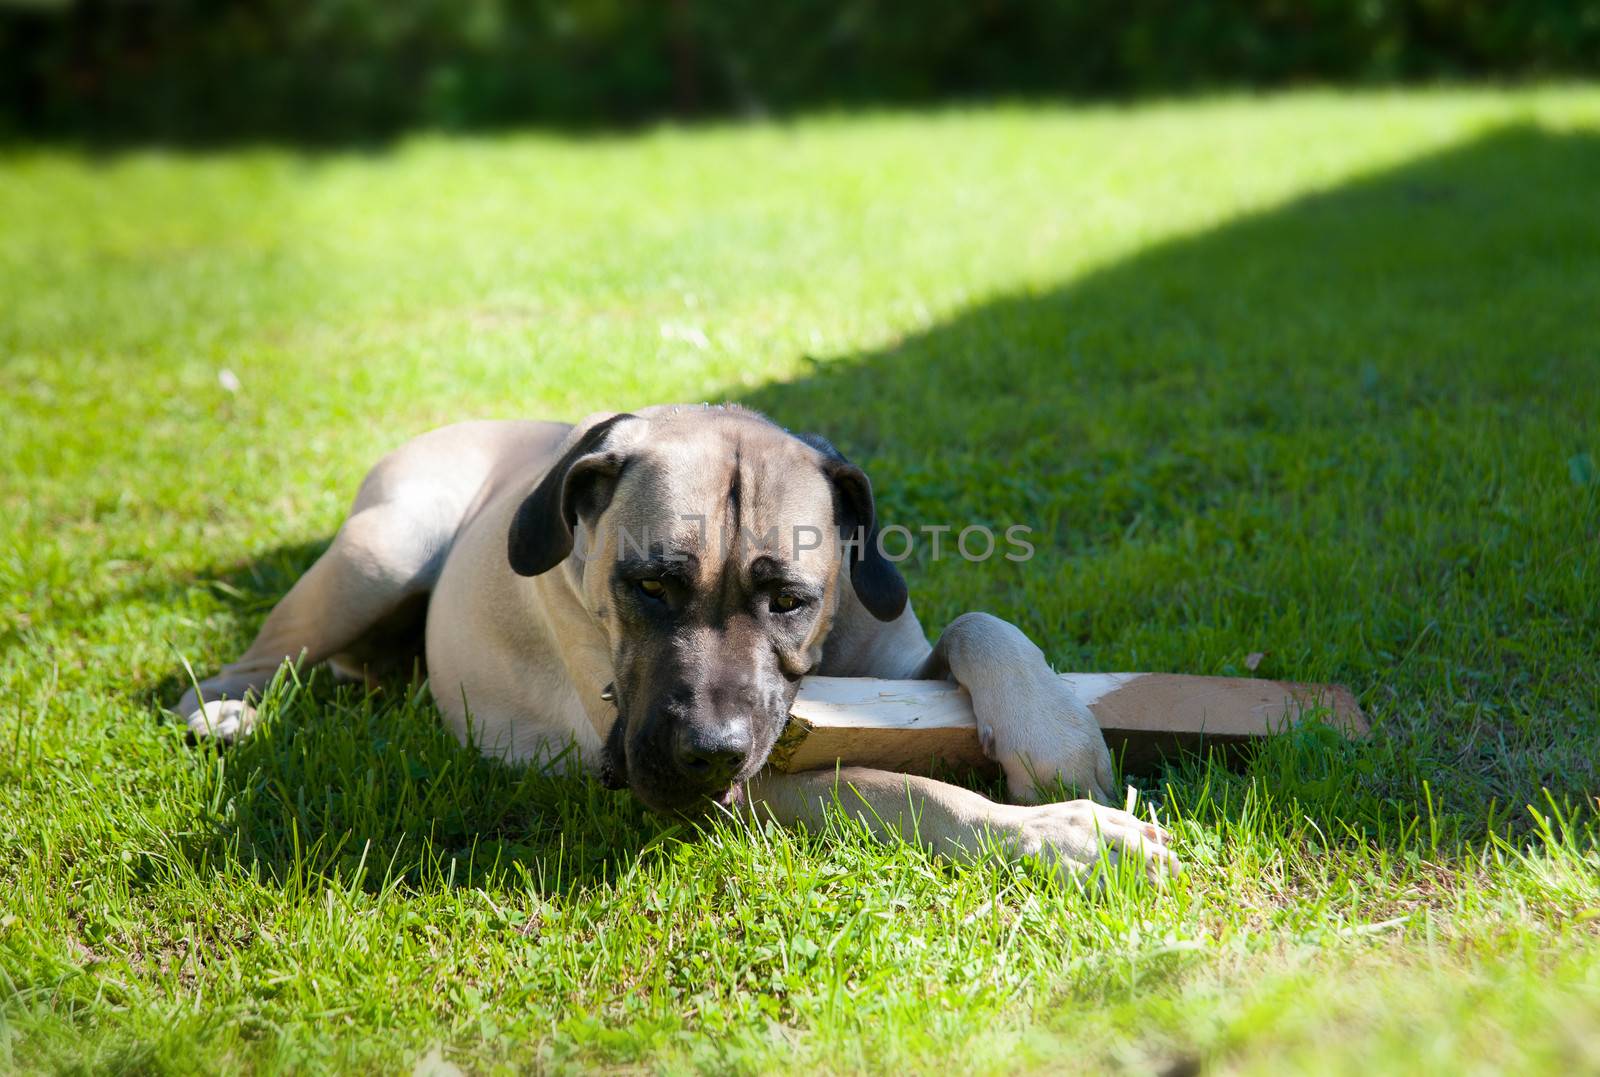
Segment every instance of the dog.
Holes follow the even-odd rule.
[[[905,839],[960,860],[997,850],[1010,857],[1035,857],[1074,875],[1127,858],[1154,878],[1179,869],[1165,829],[1108,806],[1114,780],[1109,752],[1091,716],[1020,629],[985,613],[958,616],[931,647],[908,601],[906,581],[880,548],[873,490],[867,475],[819,436],[793,434],[758,413],[734,405],[668,406],[589,416],[575,426],[537,421],[468,421],[420,435],[383,458],[368,474],[332,544],[274,608],[244,655],[186,693],[176,709],[195,737],[230,742],[251,732],[261,694],[282,665],[328,663],[339,676],[368,679],[421,662],[443,720],[461,741],[511,764],[552,758],[571,748],[586,768],[660,813],[695,818],[722,807],[816,828],[831,804],[858,818],[881,840]],[[786,775],[763,769],[804,676],[952,679],[970,693],[985,752],[1003,768],[1011,804],[933,779],[858,767]],[[1040,804],[1058,780],[1098,798]]]

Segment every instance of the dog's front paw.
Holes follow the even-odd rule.
[[[1056,784],[1063,783],[1102,801],[1111,803],[1115,783],[1111,757],[1103,736],[1093,716],[1068,684],[1046,668],[1040,675],[1010,686],[1002,699],[985,700],[979,712],[979,731],[985,753],[1003,768],[1012,800],[1021,803],[1037,803],[1048,798]]]
[[[1019,857],[1035,857],[1067,874],[1080,877],[1100,865],[1103,854],[1113,867],[1128,858],[1141,865],[1146,877],[1155,882],[1182,871],[1181,863],[1168,847],[1170,835],[1163,827],[1139,819],[1129,813],[1084,799],[1043,805],[1008,807],[1012,852]]]
[[[188,714],[186,724],[191,734],[198,740],[211,740],[230,745],[248,735],[254,727],[256,716],[256,708],[247,702],[236,700],[215,700],[206,702]]]

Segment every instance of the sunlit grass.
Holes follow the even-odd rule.
[[[13,149],[0,169],[0,1069],[403,1068],[433,1049],[466,1068],[640,1063],[647,1067],[897,1069],[1575,1070],[1600,1063],[1600,854],[1595,851],[1600,656],[1600,92],[1320,95],[1085,110],[1025,109],[850,117],[613,138],[412,139],[378,153],[81,156]],[[855,833],[673,832],[592,781],[494,767],[455,746],[422,694],[280,683],[259,736],[228,755],[192,748],[158,708],[239,648],[336,526],[366,466],[409,434],[468,415],[575,417],[598,408],[728,397],[832,436],[873,474],[886,514],[900,522],[1021,521],[1038,529],[1039,556],[1022,567],[914,560],[907,573],[929,631],[969,607],[1016,619],[1061,667],[1241,674],[1252,651],[1267,676],[1349,683],[1378,728],[1362,746],[1307,730],[1271,744],[1242,771],[1190,760],[1141,783],[1192,870],[1162,894],[1125,884],[1084,896],[1026,868],[953,867]]]

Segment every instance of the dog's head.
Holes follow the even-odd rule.
[[[563,565],[579,591],[589,616],[603,629],[610,653],[618,718],[607,746],[608,768],[619,785],[625,782],[644,803],[661,812],[694,815],[738,797],[742,784],[763,766],[785,723],[802,677],[816,666],[845,586],[879,620],[894,620],[906,607],[905,581],[877,548],[873,495],[866,475],[820,438],[796,436],[742,408],[656,408],[589,422],[515,515],[509,538],[509,563],[518,574],[534,576]]]

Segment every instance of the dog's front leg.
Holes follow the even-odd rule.
[[[1039,805],[998,804],[972,791],[927,778],[860,767],[787,774],[764,772],[749,785],[749,804],[759,817],[771,817],[785,825],[803,824],[812,829],[820,828],[832,804],[864,823],[879,840],[906,840],[963,863],[974,860],[993,848],[1010,858],[1037,857],[1067,874],[1079,875],[1097,866],[1103,853],[1114,863],[1129,856],[1139,861],[1152,879],[1181,867],[1167,847],[1168,832],[1126,812],[1085,800]]]
[[[1050,667],[1041,650],[1016,627],[989,614],[969,613],[955,619],[945,630],[918,675],[921,679],[953,679],[970,693],[984,751],[1004,768],[1012,798],[1030,804],[1048,797],[1049,788],[1059,780],[1107,803],[1114,803],[1112,762],[1101,731],[1088,709]]]

